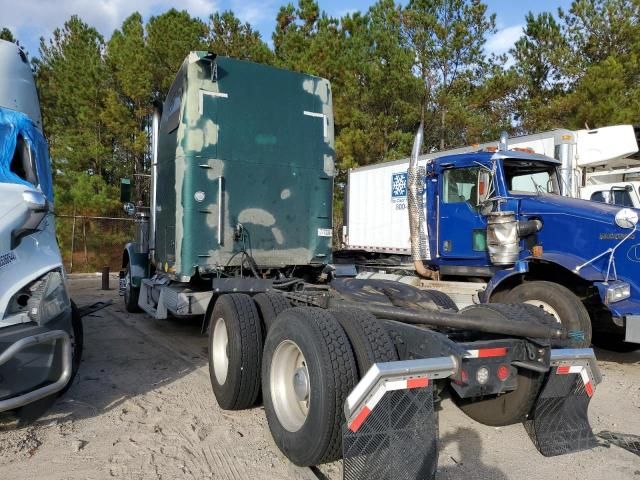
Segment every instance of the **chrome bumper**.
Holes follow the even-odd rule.
[[[60,330],[55,330],[23,338],[15,342],[0,354],[0,367],[10,360],[21,351],[36,345],[55,342],[62,341],[62,371],[60,377],[54,382],[23,394],[0,401],[0,412],[11,410],[36,401],[58,392],[64,388],[68,383],[72,373],[72,349],[71,340],[67,332]]]

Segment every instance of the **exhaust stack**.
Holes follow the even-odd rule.
[[[162,113],[162,106],[157,104],[154,107],[152,121],[152,153],[151,176],[150,222],[149,235],[149,251],[151,264],[155,266],[156,240],[156,216],[157,202],[156,198],[157,190],[157,174],[158,152],[158,144],[159,126]]]
[[[428,260],[430,256],[426,231],[425,212],[423,200],[424,184],[424,180],[426,173],[425,167],[420,167],[418,164],[419,157],[423,142],[423,124],[421,123],[415,137],[408,172],[408,184],[407,201],[408,205],[410,233],[412,257],[415,269],[418,274],[423,277],[432,279],[436,278],[437,273],[429,269],[424,266],[423,260]]]

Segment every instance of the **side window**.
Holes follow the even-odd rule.
[[[38,184],[37,171],[35,165],[35,156],[27,141],[20,135],[17,139],[16,148],[10,166],[10,170],[24,180],[36,186]]]
[[[606,198],[605,200],[605,198],[604,194],[609,192],[597,191],[591,195],[590,200],[593,201],[604,203],[608,203]]]
[[[469,201],[475,205],[476,193],[476,186],[479,167],[469,167],[456,169],[446,170],[444,174],[443,193],[442,192],[443,203],[460,203]]]

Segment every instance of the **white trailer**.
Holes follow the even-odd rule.
[[[508,139],[508,147],[512,150],[523,150],[544,155],[563,162],[559,169],[562,180],[561,189],[562,195],[630,207],[640,208],[640,158],[634,156],[638,151],[637,137],[640,133],[640,129],[629,125],[617,125],[588,130],[577,130],[557,129],[536,134],[513,137]],[[349,171],[349,185],[358,183],[360,174],[375,167],[384,179],[379,187],[389,190],[390,186],[386,180],[388,170],[395,172],[406,172],[409,164],[409,158],[355,169]],[[498,150],[498,142],[479,143],[459,148],[425,154],[420,156],[420,164],[424,165],[428,159],[449,155],[474,152],[481,150]],[[396,233],[395,225],[380,219],[382,232],[391,227]],[[395,236],[404,236],[404,231],[400,230]],[[375,229],[371,234],[375,240]]]

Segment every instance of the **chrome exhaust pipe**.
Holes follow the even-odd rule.
[[[156,237],[157,185],[158,144],[159,126],[162,113],[160,105],[155,105],[152,120],[152,153],[151,176],[150,222],[149,235],[149,252],[151,265],[155,265]]]
[[[431,270],[425,267],[423,261],[430,259],[430,255],[427,235],[426,231],[425,210],[423,200],[423,196],[425,185],[424,180],[426,175],[426,171],[425,167],[420,167],[418,163],[421,147],[422,149],[424,131],[422,122],[415,136],[408,172],[408,185],[407,200],[408,208],[412,257],[415,269],[419,276],[431,279],[437,278],[437,272]]]

